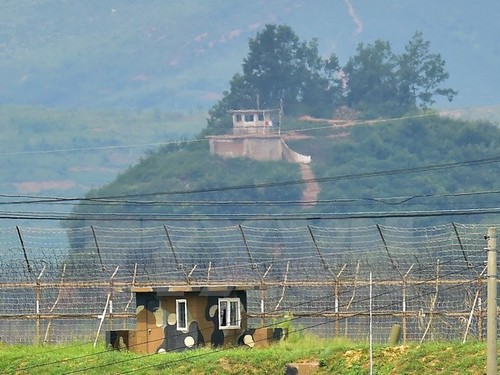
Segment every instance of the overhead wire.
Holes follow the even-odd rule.
[[[72,201],[79,200],[81,205],[86,206],[97,205],[120,205],[122,204],[144,206],[152,205],[159,206],[212,206],[210,205],[223,206],[227,205],[236,206],[255,206],[284,205],[288,206],[292,205],[323,204],[341,204],[366,202],[381,203],[387,205],[400,205],[421,198],[443,198],[476,196],[496,194],[500,194],[500,190],[482,190],[477,191],[437,194],[420,194],[405,196],[370,197],[348,198],[340,198],[309,200],[144,200],[85,198],[46,197],[42,196],[14,195],[0,194],[0,198],[27,198],[27,200],[19,201],[0,201],[0,205],[39,204],[43,203],[50,204],[73,204]]]
[[[17,151],[6,151],[0,152],[0,156],[32,155],[76,152],[90,151],[105,150],[126,149],[137,148],[164,146],[171,144],[182,144],[193,143],[206,142],[206,139],[194,139],[190,140],[171,140],[167,141],[150,143],[140,144],[119,145],[99,146],[86,147],[61,149],[43,150]]]
[[[300,133],[317,130],[328,129],[343,127],[350,127],[358,125],[370,125],[417,118],[444,116],[451,114],[477,110],[485,106],[479,106],[477,107],[445,110],[440,112],[436,111],[430,111],[420,114],[378,119],[356,120],[349,121],[348,124],[335,124],[335,119],[314,119],[314,122],[328,122],[328,125],[313,127],[290,129],[282,129],[280,134],[286,134],[300,132]],[[189,144],[209,141],[203,137],[194,139],[180,140],[169,140],[158,142],[139,144],[117,145],[99,146],[46,150],[12,151],[1,151],[0,156],[39,154],[63,153],[72,152],[121,149],[165,146],[171,144]]]
[[[83,199],[111,199],[137,197],[172,195],[191,194],[230,191],[248,189],[288,186],[300,184],[317,183],[348,180],[406,174],[431,171],[461,167],[466,166],[474,166],[500,162],[500,156],[459,162],[453,162],[427,165],[418,167],[405,168],[350,174],[317,178],[275,182],[259,183],[240,185],[218,187],[194,189],[167,191],[163,192],[143,193],[125,194],[108,196],[94,197],[88,197]]]
[[[125,204],[130,198],[141,198],[185,194],[192,194],[230,191],[246,189],[254,189],[268,187],[280,187],[301,184],[348,180],[363,178],[414,173],[425,171],[446,169],[467,166],[473,166],[483,164],[496,163],[500,161],[500,155],[496,157],[481,159],[458,162],[428,165],[419,167],[388,170],[383,171],[334,176],[304,180],[298,180],[253,184],[228,186],[186,190],[146,193],[124,194],[95,197],[43,197],[37,198],[34,196],[19,196],[27,199],[20,201],[0,202],[0,205],[17,204],[22,204],[76,202],[96,202],[101,203],[106,202],[111,202],[116,203],[121,201]],[[402,199],[401,203],[420,197],[425,197],[425,195],[416,195]],[[12,198],[16,196],[3,194],[0,198]],[[150,201],[148,204],[155,204]],[[3,218],[7,218],[4,214]]]
[[[79,202],[83,205],[91,203],[124,204],[139,205],[137,204],[148,205],[161,204],[156,201],[144,202],[140,203],[128,200],[127,198],[144,198],[154,196],[178,195],[183,194],[195,194],[238,190],[287,186],[301,184],[348,180],[363,178],[405,174],[467,166],[471,166],[500,161],[500,156],[497,157],[459,162],[436,164],[418,167],[397,169],[382,171],[343,175],[310,179],[242,185],[205,188],[186,190],[168,191],[148,193],[124,194],[120,195],[93,197],[43,197],[35,198],[34,196],[22,195],[18,195],[17,197],[25,197],[25,200],[0,202],[0,205],[8,205],[44,203],[47,204],[75,202]],[[388,119],[358,121],[354,124],[374,123],[378,122],[393,121],[417,117],[434,116],[439,114],[432,112],[431,113]],[[357,198],[359,199],[396,205],[427,195],[417,195],[405,198],[403,202],[383,202],[374,198]],[[224,205],[231,204],[230,202],[210,203],[206,203],[185,201],[177,205],[202,205],[215,204]],[[303,204],[329,204],[330,200],[318,201],[300,202]],[[266,202],[255,202],[251,203],[239,202],[240,205],[250,205],[269,204]],[[1,194],[0,198],[15,197],[16,195]],[[75,150],[76,149],[68,149],[66,150],[51,150],[55,152]],[[186,143],[186,141],[176,141],[168,143]],[[286,204],[275,200],[274,204]],[[108,146],[111,147],[127,147],[125,146]],[[92,148],[85,148],[79,150],[86,150]],[[163,204],[176,204],[164,202]],[[342,203],[339,201],[332,201],[338,203]],[[141,145],[130,145],[133,146],[143,146]]]
[[[337,213],[324,212],[304,213],[263,213],[247,214],[243,213],[205,214],[201,213],[195,214],[132,213],[128,212],[116,213],[78,213],[69,214],[65,212],[24,212],[0,211],[0,219],[9,220],[67,221],[79,221],[83,220],[106,221],[112,220],[117,221],[186,221],[190,222],[203,221],[232,221],[236,220],[273,221],[280,220],[285,221],[332,220],[370,219],[393,218],[445,217],[452,216],[464,216],[500,214],[500,207],[443,209],[438,210],[386,211],[372,212],[368,211]]]

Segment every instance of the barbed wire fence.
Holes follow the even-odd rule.
[[[73,229],[55,229],[19,227],[0,229],[0,341],[18,344],[74,342],[102,339],[105,329],[135,329],[135,301],[131,286],[172,285],[260,285],[264,289],[248,292],[248,310],[250,324],[256,327],[281,322],[293,316],[293,325],[308,327],[319,336],[364,340],[368,338],[369,315],[373,315],[374,341],[385,342],[394,323],[401,325],[402,341],[451,340],[484,340],[486,330],[486,243],[484,237],[490,225],[467,225],[454,223],[433,227],[407,228],[377,225],[354,227],[339,227],[323,225],[297,225],[275,223],[271,226],[206,224],[189,226],[161,225],[136,227],[90,226]],[[369,274],[372,278],[373,297],[370,311]]]

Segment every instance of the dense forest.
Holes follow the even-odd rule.
[[[242,73],[235,74],[222,98],[209,113],[208,124],[199,137],[192,141],[162,147],[122,173],[113,183],[90,192],[73,211],[75,218],[100,212],[126,214],[161,215],[218,215],[295,213],[304,214],[395,211],[460,210],[487,207],[497,185],[498,151],[500,143],[500,128],[489,123],[459,120],[441,116],[431,109],[435,97],[442,95],[452,100],[456,91],[443,85],[448,76],[443,58],[431,50],[429,41],[424,40],[421,33],[416,32],[401,55],[393,54],[389,42],[378,40],[368,45],[359,44],[357,53],[341,68],[334,55],[325,60],[317,54],[317,41],[301,42],[291,28],[284,25],[267,25],[265,29],[249,41],[249,55],[243,60]],[[257,96],[262,106],[272,108],[284,101],[286,116],[282,125],[283,133],[293,132],[302,136],[288,142],[298,152],[312,156],[312,168],[321,188],[317,203],[310,205],[300,204],[303,187],[299,165],[276,161],[262,162],[240,158],[226,159],[209,153],[205,135],[229,133],[231,124],[227,109],[254,107]],[[306,121],[300,115],[312,115],[332,118],[350,125],[345,127],[332,126],[328,120]],[[445,218],[422,218],[417,223],[428,223],[454,219],[449,216]],[[460,217],[460,221],[477,221],[489,218]]]

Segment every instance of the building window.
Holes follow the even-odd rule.
[[[244,118],[245,120],[245,122],[253,122],[254,120],[254,114],[245,114]]]
[[[242,118],[241,114],[236,114],[235,117],[235,121],[237,122],[241,122],[242,120]]]
[[[220,298],[218,306],[219,314],[219,329],[239,329],[241,325],[240,300],[239,298]]]
[[[187,300],[185,299],[179,299],[177,301],[176,299],[176,304],[177,326],[177,330],[182,331],[187,331],[188,329],[187,316]]]

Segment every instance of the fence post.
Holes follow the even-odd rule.
[[[183,272],[189,285],[190,281],[186,271],[184,268],[184,266],[180,261],[177,255],[168,229],[166,225],[163,225],[164,230],[166,234],[169,245],[175,261],[178,270]]]
[[[62,291],[62,289],[64,285],[64,280],[66,269],[66,263],[64,263],[63,266],[61,273],[61,279],[59,288],[57,296],[52,306],[49,311],[49,312],[52,316],[52,313],[57,305],[61,297]],[[49,340],[49,336],[53,317],[50,317],[50,319],[47,324],[44,340],[44,344],[45,343]]]
[[[402,311],[403,319],[402,323],[403,337],[403,342],[404,346],[406,344],[407,334],[407,307],[406,303],[407,299],[407,278],[409,274],[414,266],[414,264],[412,264],[404,275],[403,278],[402,302]]]
[[[420,344],[423,344],[422,343],[425,338],[427,333],[430,329],[433,321],[434,311],[436,305],[439,289],[439,283],[440,265],[440,261],[441,260],[437,259],[436,274],[435,288],[435,292],[433,296],[431,298],[429,310],[429,320],[425,330],[422,337],[421,336]],[[431,331],[431,337],[433,336]]]
[[[125,307],[124,312],[127,312],[132,302],[134,297],[134,293],[132,291],[133,286],[134,288],[137,272],[137,263],[135,263],[134,266],[134,270],[130,288],[131,290],[130,297]],[[123,322],[123,329],[127,329],[128,327],[128,319],[126,316]]]
[[[487,263],[488,267],[487,274],[487,375],[493,375],[497,374],[497,365],[498,361],[497,356],[497,277],[497,261],[496,238],[496,227],[489,227],[487,237],[486,235],[487,243],[488,259]]]
[[[22,236],[21,231],[19,226],[16,226],[16,229],[21,246],[25,262],[26,262],[28,273],[29,271],[30,275],[32,274],[32,270],[27,253],[25,246],[23,237]]]
[[[285,296],[286,289],[288,276],[290,261],[287,261],[286,270],[285,276],[284,276],[282,292],[281,296],[274,309],[274,311],[277,311],[279,307]]]
[[[265,327],[266,324],[265,313],[266,312],[265,308],[266,292],[264,288],[263,289],[262,287],[261,292],[260,310],[261,316],[260,321],[261,327]],[[261,283],[261,286],[263,286],[263,283]]]
[[[41,314],[40,310],[41,296],[41,278],[45,270],[45,264],[39,275],[36,279],[36,283],[35,287],[36,291],[36,344],[40,344]]]
[[[370,272],[369,275],[369,337],[370,359],[370,375],[374,374],[373,373],[373,287],[372,272]]]
[[[90,225],[94,241],[96,247],[96,251],[101,265],[102,270],[105,271],[105,267],[102,259],[100,251],[99,242],[98,242],[94,226],[92,225]]]
[[[344,264],[340,271],[336,276],[335,281],[335,286],[334,290],[335,298],[335,312],[336,316],[335,323],[335,333],[336,337],[340,337],[340,328],[339,324],[340,318],[339,306],[340,284],[341,284],[340,277],[347,265],[347,264],[348,263]]]
[[[252,255],[249,248],[245,233],[244,232],[243,228],[240,223],[238,226],[240,230],[247,254],[249,263],[250,263],[250,267],[256,274],[259,278],[261,283],[263,280],[262,276],[258,270],[258,266],[253,259]]]
[[[360,261],[358,258],[355,271],[355,275],[353,285],[353,293],[352,293],[350,301],[348,303],[345,308],[346,312],[349,310],[356,296],[357,289],[358,277],[360,269]],[[345,324],[344,331],[344,337],[349,337],[348,334],[348,319],[346,314],[346,318],[344,320]]]
[[[110,313],[110,317],[111,319],[112,311],[112,290],[110,290],[107,295],[107,297],[104,309],[102,315],[98,316],[100,320],[95,340],[93,346],[95,348],[97,344],[103,323],[106,317],[106,312],[111,301]],[[112,282],[112,280],[118,271],[119,270],[119,266],[117,266],[115,270],[110,279],[110,286]]]
[[[265,302],[267,294],[266,291],[266,285],[264,280],[269,272],[272,266],[272,264],[270,264],[264,273],[262,277],[261,286],[262,286],[261,303],[261,312],[263,312],[261,319],[262,326],[265,326],[266,322],[266,318],[265,313],[266,311]]]

